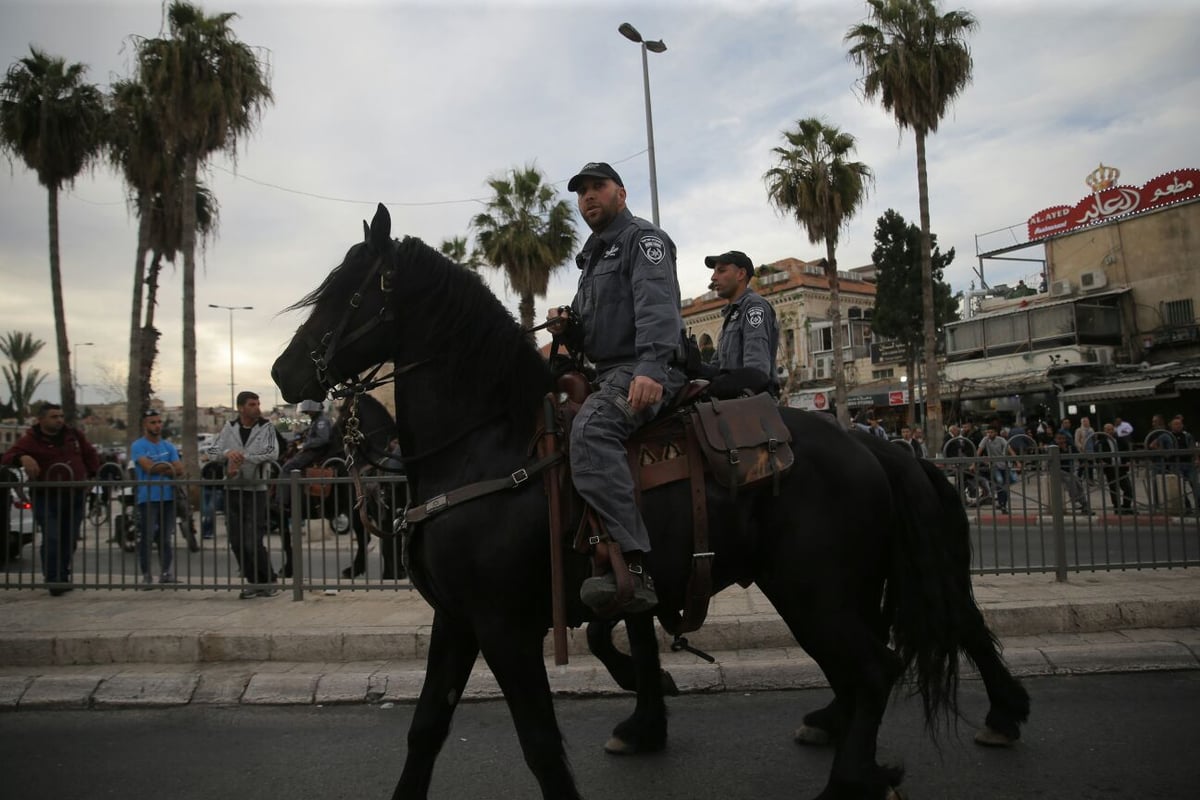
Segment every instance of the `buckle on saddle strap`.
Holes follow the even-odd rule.
[[[528,471],[524,468],[520,468],[509,476],[513,482],[512,487],[514,488],[520,485],[529,478]]]

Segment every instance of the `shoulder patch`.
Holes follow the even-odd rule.
[[[765,318],[765,309],[761,306],[754,306],[746,311],[746,321],[751,327],[756,328],[761,326]]]
[[[645,235],[640,238],[639,243],[639,247],[646,258],[651,263],[655,265],[661,263],[666,254],[666,248],[662,239],[656,235]]]

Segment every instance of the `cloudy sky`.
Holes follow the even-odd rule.
[[[234,316],[236,383],[273,399],[269,367],[301,319],[280,311],[316,285],[361,234],[361,220],[382,200],[392,212],[394,233],[420,236],[432,244],[465,233],[487,194],[485,179],[516,166],[535,163],[565,195],[565,181],[587,160],[609,160],[623,174],[633,212],[650,218],[642,71],[638,48],[615,30],[625,20],[670,49],[649,56],[661,222],[677,243],[683,296],[706,291],[704,256],[737,247],[759,262],[823,256],[797,225],[768,206],[762,180],[783,130],[816,115],[858,137],[857,157],[877,175],[870,201],[844,234],[838,257],[844,268],[870,263],[875,221],[889,207],[918,220],[914,140],[855,88],[859,74],[845,56],[844,33],[866,13],[857,0],[665,0],[660,2],[328,0],[203,0],[206,12],[235,11],[234,32],[269,58],[275,102],[235,160],[214,159],[204,177],[220,199],[220,236],[203,254],[197,292],[199,395],[203,405],[229,402],[229,314],[207,304],[255,306]],[[1052,204],[1073,204],[1088,192],[1082,179],[1101,162],[1121,168],[1123,182],[1138,185],[1172,168],[1199,167],[1200,7],[1192,0],[1026,2],[1022,0],[975,0],[974,80],[928,144],[932,226],[942,245],[958,251],[947,278],[957,291],[978,280],[977,234],[987,250],[1008,242],[1030,215]],[[105,386],[123,382],[136,231],[120,180],[100,167],[60,197],[61,253],[69,337],[77,347],[85,402],[107,400]],[[30,44],[89,67],[89,79],[102,86],[130,74],[130,37],[158,35],[164,10],[159,0],[0,0],[0,52],[6,65],[27,54]],[[0,169],[0,331],[30,331],[48,343],[34,366],[56,373],[48,272],[46,194],[22,163]],[[161,356],[154,384],[167,404],[181,400],[180,275],[168,268],[160,293]],[[1036,276],[1034,263],[989,261],[983,270],[992,284]],[[562,268],[537,312],[570,300],[576,279],[573,266]],[[516,300],[498,277],[491,284],[515,313]],[[46,380],[39,397],[57,398],[57,377]]]

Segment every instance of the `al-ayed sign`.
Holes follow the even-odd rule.
[[[1195,199],[1200,198],[1200,169],[1182,169],[1156,177],[1139,188],[1130,186],[1114,186],[1085,197],[1074,206],[1059,205],[1046,208],[1028,219],[1028,238],[1032,241],[1057,235],[1116,217],[1126,216]]]

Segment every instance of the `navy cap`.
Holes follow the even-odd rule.
[[[582,179],[588,177],[603,178],[613,180],[618,186],[625,187],[619,175],[607,162],[589,162],[583,166],[577,174],[570,179],[567,185],[568,191],[575,192]]]
[[[705,263],[707,267],[714,268],[719,264],[730,264],[745,269],[747,272],[748,276],[753,276],[754,268],[752,261],[743,251],[732,250],[723,254],[714,256],[709,256],[705,258]]]

